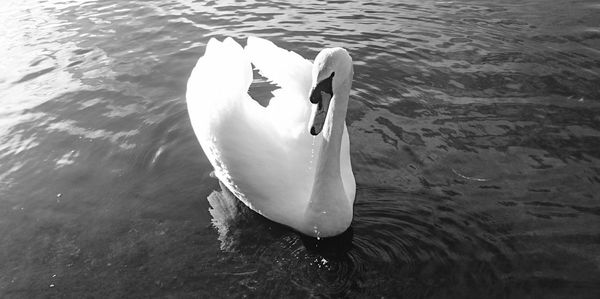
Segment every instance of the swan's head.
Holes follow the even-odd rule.
[[[335,97],[340,100],[344,99],[347,101],[352,81],[353,71],[352,60],[346,49],[339,48],[328,48],[321,51],[317,56],[313,64],[312,75],[313,82],[309,98],[313,105],[309,128],[311,135],[318,135],[323,129],[326,122],[331,122],[329,108],[333,95],[344,94],[347,96]]]

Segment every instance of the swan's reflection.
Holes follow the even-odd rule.
[[[213,225],[217,230],[219,236],[218,238],[221,244],[221,249],[227,251],[235,251],[236,249],[243,248],[248,239],[260,239],[268,236],[270,234],[254,232],[261,227],[266,227],[267,230],[281,232],[284,228],[276,223],[272,222],[251,210],[240,201],[219,181],[221,189],[213,191],[207,198],[210,205],[209,211],[212,217],[211,221]]]
[[[293,238],[294,242],[298,242],[304,246],[306,250],[326,256],[338,256],[347,252],[352,247],[353,231],[352,226],[345,232],[338,236],[318,239],[300,234],[285,226],[272,221],[251,210],[240,201],[219,181],[221,189],[213,191],[207,198],[210,205],[209,211],[212,217],[211,221],[213,225],[217,230],[221,249],[227,251],[234,251],[243,248],[260,246],[262,244],[271,243],[285,236],[289,236]]]

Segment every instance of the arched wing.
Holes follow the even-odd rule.
[[[289,89],[295,92],[308,95],[311,84],[311,79],[312,63],[296,53],[278,47],[270,41],[256,37],[249,37],[245,51],[252,62],[262,75],[284,89]]]
[[[310,104],[308,97],[312,82],[312,63],[296,53],[278,47],[270,41],[255,37],[249,37],[245,51],[251,62],[258,70],[260,74],[281,88],[273,92],[274,96],[271,100],[266,110],[269,118],[273,121],[274,125],[283,138],[299,138],[302,133],[307,130],[307,126],[310,110]]]

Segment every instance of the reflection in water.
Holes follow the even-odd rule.
[[[70,1],[12,0],[0,2],[0,55],[0,203],[0,297],[243,297],[432,297],[436,298],[553,297],[600,298],[599,242],[600,142],[600,62],[597,14],[600,7],[592,0],[569,2],[536,0],[518,1],[300,1]],[[351,141],[351,156],[358,187],[352,231],[330,240],[307,239],[250,211],[220,188],[191,130],[184,101],[186,79],[210,37],[232,36],[243,44],[247,35],[258,35],[309,58],[326,46],[345,46],[354,58],[355,76],[347,120]],[[268,94],[273,86],[257,80],[254,95]]]
[[[211,221],[213,226],[217,229],[222,250],[231,251],[236,251],[245,246],[244,242],[258,243],[256,235],[278,237],[285,233],[290,234],[292,229],[267,219],[256,213],[242,203],[220,182],[219,183],[221,190],[212,192],[207,199],[211,207],[209,210],[212,217]],[[335,237],[325,238],[315,238],[296,233],[307,250],[325,256],[337,255],[346,253],[352,247],[353,231],[351,226],[347,231]],[[265,235],[265,231],[270,232]]]
[[[263,217],[249,209],[242,203],[220,182],[221,191],[213,191],[207,198],[211,207],[209,210],[212,217],[211,222],[218,232],[222,250],[233,251],[243,249],[251,244],[256,244],[258,240],[272,235],[270,233],[266,234],[260,232],[265,231],[274,231],[281,232],[286,231],[284,227]]]

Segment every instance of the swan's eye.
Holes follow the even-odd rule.
[[[328,93],[331,97],[333,96],[332,83],[333,78],[335,73],[333,72],[329,77],[325,79],[318,83],[316,87],[311,91],[310,98],[311,103],[315,104],[320,102],[322,99],[321,92],[323,92]]]

